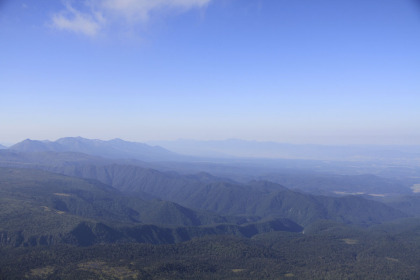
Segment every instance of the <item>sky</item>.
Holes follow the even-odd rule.
[[[74,136],[105,140],[116,138],[139,142],[182,139],[210,140],[237,139],[304,144],[346,145],[351,144],[420,144],[420,1],[412,0],[115,0],[0,0],[0,143],[11,144],[28,138],[54,140],[61,137]]]

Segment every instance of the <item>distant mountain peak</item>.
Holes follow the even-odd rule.
[[[123,140],[120,138],[115,138],[108,141],[109,142],[129,142],[124,140]]]
[[[24,152],[39,152],[50,151],[54,151],[57,149],[55,148],[53,142],[46,140],[40,141],[42,140],[36,140],[26,139],[14,145],[9,148],[11,150],[16,150]]]
[[[103,157],[107,158],[124,159],[134,159],[148,161],[163,161],[173,160],[180,156],[163,148],[158,146],[150,146],[144,143],[130,142],[118,138],[107,141],[96,139],[89,139],[78,136],[79,137],[67,137],[61,138],[53,142],[47,140],[43,141],[27,139],[10,147],[10,149],[25,152],[43,152],[47,151],[60,152],[74,152]]]
[[[97,139],[89,139],[79,136],[76,137],[65,137],[57,139],[55,142],[74,141],[97,141]]]

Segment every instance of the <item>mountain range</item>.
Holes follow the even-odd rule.
[[[125,194],[111,187],[94,180],[86,180],[60,175],[38,170],[28,169],[0,168],[0,245],[7,246],[32,246],[65,243],[80,245],[90,245],[103,242],[113,243],[121,242],[171,243],[185,241],[197,236],[220,234],[229,234],[250,237],[261,232],[277,230],[298,232],[302,230],[300,226],[288,219],[267,219],[249,223],[242,217],[222,216],[206,211],[189,209],[172,202],[157,200],[144,200],[132,195]]]
[[[302,226],[306,226],[318,220],[326,219],[340,222],[367,226],[412,215],[413,211],[402,208],[402,202],[391,207],[364,197],[355,195],[340,197],[316,195],[288,188],[290,186],[298,189],[303,186],[325,186],[323,190],[331,192],[345,182],[345,188],[339,189],[344,195],[346,191],[358,191],[357,186],[369,190],[370,186],[381,185],[382,189],[375,188],[369,191],[379,190],[391,192],[393,188],[403,188],[397,182],[371,175],[343,176],[322,175],[323,180],[317,181],[313,175],[304,177],[301,172],[289,172],[288,176],[277,173],[257,177],[245,182],[240,182],[224,177],[220,177],[204,172],[189,174],[182,174],[172,171],[164,171],[149,167],[147,163],[135,159],[145,155],[142,159],[156,154],[156,158],[176,155],[159,147],[151,147],[145,144],[127,142],[118,139],[106,141],[67,137],[54,142],[26,140],[0,152],[0,166],[8,167],[33,168],[79,178],[96,180],[126,195],[134,194],[137,198],[147,201],[158,199],[177,204],[181,207],[203,211],[211,211],[214,215],[225,216],[243,216],[251,222],[262,218],[287,218]],[[173,165],[182,165],[185,163],[178,162]],[[202,224],[202,222],[197,222],[190,225]],[[282,185],[275,182],[286,182]],[[320,189],[316,187],[314,193]]]
[[[116,139],[106,141],[95,139],[88,139],[80,137],[65,137],[55,141],[43,140],[44,141],[27,139],[10,147],[11,150],[33,152],[49,151],[62,152],[78,152],[110,158],[129,159],[135,159],[145,161],[196,161],[202,159],[242,159],[246,158],[287,159],[319,160],[361,162],[375,161],[402,164],[417,164],[420,160],[420,146],[376,145],[349,145],[345,146],[319,145],[303,145],[272,142],[247,141],[236,139],[213,141],[180,140],[172,141],[155,141],[146,143],[132,142]],[[0,149],[7,147],[0,145]]]
[[[107,141],[92,139],[87,139],[80,137],[67,137],[65,138],[61,138],[53,142],[47,140],[43,141],[27,139],[10,147],[9,150],[25,152],[43,152],[47,151],[56,152],[75,152],[104,157],[108,158],[129,159],[137,159],[145,161],[157,161],[174,160],[182,157],[159,146],[152,146],[142,143],[124,141],[120,139],[115,139]]]
[[[247,183],[240,183],[227,179],[213,176],[207,173],[200,173],[189,175],[184,175],[172,172],[164,172],[157,170],[113,161],[76,153],[58,153],[54,152],[32,153],[23,153],[10,150],[0,151],[0,165],[12,167],[28,167],[40,169],[69,176],[95,180],[112,187],[125,194],[133,194],[142,199],[149,200],[154,198],[177,203],[188,208],[210,211],[218,215],[229,216],[242,216],[252,220],[256,217],[263,218],[268,217],[287,218],[303,226],[307,225],[321,219],[327,219],[347,223],[351,223],[366,226],[408,216],[409,215],[379,202],[368,200],[360,196],[336,197],[313,195],[291,190],[281,185],[266,181],[254,181]]]
[[[63,138],[54,142],[26,140],[10,148],[0,150],[0,279],[290,279],[417,279],[420,252],[419,241],[420,219],[419,208],[420,196],[413,192],[418,186],[418,168],[386,165],[332,162],[296,160],[256,160],[233,158],[218,159],[183,157],[158,147],[118,140],[104,141],[79,138]],[[367,170],[378,170],[388,175],[384,177],[366,174]],[[349,167],[358,172],[345,174]],[[332,166],[334,173],[326,172]]]
[[[0,166],[11,167],[25,167],[40,168],[51,171],[70,175],[87,173],[86,169],[101,169],[105,166],[117,165],[119,170],[126,168],[124,172],[128,173],[135,169],[141,173],[147,172],[162,175],[163,177],[184,178],[179,180],[182,185],[185,178],[189,182],[193,178],[199,176],[201,181],[222,181],[226,183],[238,182],[245,184],[252,180],[269,181],[277,183],[291,189],[315,194],[336,195],[365,194],[374,197],[386,196],[400,194],[409,194],[414,191],[410,188],[417,183],[415,177],[418,172],[403,178],[389,178],[368,174],[343,175],[288,168],[290,169],[260,166],[256,163],[252,165],[241,165],[234,162],[228,163],[192,162],[145,162],[127,159],[111,159],[79,153],[69,152],[21,152],[9,149],[0,150]],[[117,183],[109,179],[104,183],[111,184]],[[130,188],[127,182],[132,179],[125,179],[126,188]],[[79,170],[83,167],[84,171]]]
[[[124,192],[137,192],[149,194],[164,200],[170,200],[195,209],[202,209],[225,215],[241,215],[267,217],[271,216],[288,218],[304,226],[321,219],[328,219],[348,223],[353,223],[361,225],[368,225],[398,218],[405,217],[403,213],[377,202],[368,200],[359,196],[335,197],[317,196],[290,190],[280,185],[265,181],[256,181],[245,184],[227,182],[222,179],[210,183],[207,179],[203,180],[198,176],[194,178],[173,174],[166,174],[158,171],[126,166],[112,165],[113,166],[92,167],[77,166],[72,171],[68,168],[65,174],[73,176],[77,175],[86,178],[90,178],[107,183]]]

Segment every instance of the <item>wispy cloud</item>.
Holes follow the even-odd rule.
[[[202,8],[213,0],[85,0],[77,3],[82,3],[81,8],[75,8],[71,1],[64,2],[64,9],[52,16],[52,24],[55,28],[84,34],[90,36],[95,36],[108,24],[112,25],[114,20],[122,18],[127,24],[134,24],[138,22],[144,22],[150,19],[152,16],[160,11],[170,12],[171,11],[183,12],[195,8]]]
[[[148,20],[151,13],[158,10],[169,9],[175,9],[188,10],[192,8],[202,7],[208,4],[212,0],[103,0],[101,4],[103,8],[110,12],[112,12],[124,17],[128,20]]]
[[[101,29],[104,25],[106,21],[101,12],[90,9],[86,12],[82,12],[74,8],[70,2],[65,2],[65,10],[53,15],[52,21],[54,27],[61,30],[65,30],[92,36],[96,35]]]

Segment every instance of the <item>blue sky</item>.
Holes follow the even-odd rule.
[[[263,141],[326,144],[420,144],[420,2],[413,0],[171,0],[88,0],[84,1],[34,0],[0,0],[0,143],[15,143],[26,138],[54,140],[66,136],[106,139],[119,138],[134,141],[186,139],[211,140],[234,138]]]

